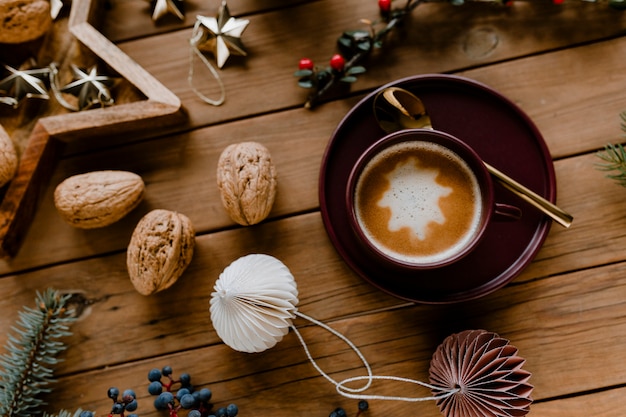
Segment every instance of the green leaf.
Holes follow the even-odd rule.
[[[354,66],[350,68],[346,71],[347,76],[348,75],[352,75],[365,73],[366,71],[365,67],[361,66]]]
[[[299,82],[298,80],[298,85],[303,88],[312,88],[314,87],[314,83],[310,80],[300,80]]]
[[[307,77],[313,75],[313,71],[308,69],[301,69],[303,70],[299,70],[294,73],[294,76],[299,77]]]
[[[339,81],[349,83],[353,83],[357,81],[357,78],[353,76],[345,76],[339,79],[341,80]]]

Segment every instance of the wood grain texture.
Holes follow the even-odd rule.
[[[334,52],[335,38],[345,29],[359,27],[358,18],[377,16],[376,1],[229,0],[232,13],[252,20],[243,38],[250,57],[229,61],[221,73],[227,86],[227,103],[215,109],[192,96],[187,83],[188,39],[196,11],[211,14],[218,5],[190,0],[185,21],[151,22],[148,2],[112,0],[102,23],[104,37],[90,27],[76,26],[98,51],[107,39],[115,39],[118,51],[153,76],[129,82],[122,89],[124,105],[140,102],[134,82],[156,82],[180,99],[183,122],[166,126],[153,117],[138,131],[133,131],[132,112],[157,112],[159,107],[128,106],[129,114],[117,114],[112,107],[101,120],[81,115],[76,134],[63,134],[65,115],[47,114],[37,132],[64,139],[45,142],[63,145],[60,159],[43,182],[36,182],[42,197],[18,255],[0,262],[0,345],[4,344],[22,306],[33,303],[35,292],[51,286],[72,294],[80,315],[59,365],[54,393],[47,397],[50,412],[81,407],[105,416],[110,410],[107,387],[132,388],[138,393],[140,417],[159,417],[146,390],[148,369],[171,365],[175,372],[191,372],[194,385],[211,388],[216,406],[238,403],[241,416],[327,416],[337,405],[356,415],[356,401],[345,399],[312,367],[293,332],[275,347],[261,354],[239,354],[221,343],[210,323],[209,302],[215,280],[228,264],[247,253],[267,253],[288,265],[299,284],[299,310],[328,324],[350,338],[364,353],[376,374],[427,379],[429,361],[436,347],[452,332],[480,328],[499,333],[518,348],[535,388],[530,416],[611,417],[624,414],[626,319],[626,215],[626,191],[598,171],[596,151],[607,143],[623,141],[619,113],[626,108],[625,88],[626,16],[596,4],[572,1],[558,7],[548,2],[517,2],[506,8],[475,4],[459,7],[443,4],[423,4],[402,31],[388,40],[390,47],[373,55],[352,91],[338,91],[312,112],[302,108],[306,95],[292,75],[301,55],[322,63]],[[318,198],[318,176],[328,139],[341,119],[368,91],[397,78],[429,72],[453,73],[472,78],[499,91],[526,112],[542,132],[554,160],[557,183],[557,203],[575,216],[570,230],[554,226],[533,262],[509,285],[483,298],[453,305],[416,305],[380,292],[353,273],[332,246],[322,222]],[[197,233],[194,260],[173,287],[152,296],[142,296],[132,286],[126,268],[126,249],[133,229],[144,214],[158,208],[179,211],[190,218]],[[138,208],[117,223],[100,230],[77,230],[65,224],[53,208],[52,195],[55,186],[70,175],[101,169],[121,169],[139,173],[147,184],[145,198]],[[227,145],[246,140],[257,140],[270,150],[279,176],[276,200],[268,220],[251,227],[235,226],[220,204],[215,172],[219,155]],[[295,322],[322,368],[338,379],[364,374],[358,359],[342,341],[320,328],[298,318]],[[436,404],[370,401],[370,410],[359,417],[398,415],[439,416]],[[397,395],[429,395],[428,391],[405,385],[375,383],[376,392]],[[26,111],[10,123],[11,133],[28,129]],[[113,127],[107,126],[107,117],[125,121]]]

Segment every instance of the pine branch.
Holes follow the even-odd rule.
[[[79,408],[73,413],[69,411],[65,410],[62,410],[55,414],[51,414],[45,413],[44,412],[43,417],[85,417],[87,416],[92,417],[94,416],[94,412],[87,411],[83,411],[83,410]]]
[[[606,144],[604,150],[596,153],[596,156],[605,162],[597,165],[597,169],[602,171],[611,172],[605,176],[615,181],[620,185],[626,187],[626,149],[620,144]],[[620,114],[621,122],[620,124],[622,131],[626,133],[626,110]]]
[[[0,417],[30,417],[41,412],[41,408],[45,403],[38,395],[50,391],[48,385],[53,381],[53,367],[60,361],[55,357],[66,348],[65,344],[58,339],[69,335],[68,325],[76,319],[67,308],[67,302],[70,295],[63,296],[54,290],[48,289],[43,294],[37,293],[36,308],[25,307],[19,314],[19,319],[12,329],[15,334],[10,334],[6,347],[7,352],[0,357]]]

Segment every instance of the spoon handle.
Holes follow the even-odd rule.
[[[572,216],[544,198],[516,181],[492,166],[485,162],[484,164],[488,171],[508,189],[547,215],[565,228],[569,228],[572,224],[573,218]]]

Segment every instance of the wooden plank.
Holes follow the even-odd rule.
[[[298,310],[326,322],[353,341],[368,359],[376,374],[425,379],[432,353],[447,335],[465,329],[484,328],[508,338],[526,360],[525,368],[532,373],[533,399],[541,400],[586,393],[600,387],[618,386],[626,369],[626,359],[620,348],[626,341],[626,322],[620,313],[624,305],[622,290],[626,284],[625,263],[509,286],[481,300],[449,306],[408,306],[380,311],[377,304],[363,304],[363,293],[350,277],[341,276],[326,268],[314,270],[312,262],[301,259],[302,251],[282,246],[276,252],[292,267],[299,283],[301,302]],[[143,414],[152,416],[149,397],[143,388],[149,368],[170,365],[180,372],[189,371],[196,376],[196,386],[208,384],[214,390],[216,399],[225,403],[237,402],[242,409],[267,408],[277,415],[310,415],[311,403],[327,407],[338,402],[346,405],[354,403],[339,399],[332,386],[309,364],[295,334],[289,334],[274,348],[260,354],[245,354],[234,351],[217,342],[208,314],[208,295],[213,282],[196,262],[193,284],[189,277],[163,296],[145,298],[134,293],[116,277],[97,285],[85,278],[54,277],[82,289],[94,302],[82,320],[73,325],[74,336],[68,339],[71,347],[60,367],[62,376],[50,403],[61,408],[69,403],[77,407],[103,407],[108,401],[103,394],[110,385],[133,388],[138,392]],[[345,344],[320,328],[298,319],[297,323],[321,367],[337,379],[363,374],[359,361]],[[388,415],[391,409],[404,414],[416,410],[414,404],[376,402],[371,416]],[[223,254],[216,251],[209,255],[210,239],[202,239],[200,248],[211,271],[223,261]],[[415,395],[415,386],[382,385],[382,394]],[[22,289],[12,293],[15,302],[24,298],[29,291]],[[436,415],[431,405],[416,406],[427,415]],[[288,408],[282,407],[286,398],[295,400]],[[10,317],[3,317],[2,328],[8,328]],[[319,304],[310,302],[322,297],[325,301]],[[325,288],[324,294],[316,292],[316,288]],[[6,278],[0,284],[6,289]]]
[[[109,39],[116,43],[122,42],[129,39],[133,39],[193,26],[197,15],[210,16],[215,16],[222,1],[209,2],[197,0],[184,0],[183,5],[185,18],[182,22],[175,16],[168,14],[155,23],[151,16],[152,10],[149,3],[144,0],[109,0],[102,24],[102,33]],[[308,0],[229,0],[228,5],[232,15],[237,16],[245,16],[253,13],[257,14],[272,9],[292,7]]]
[[[266,145],[274,157],[279,175],[277,200],[270,217],[277,218],[300,212],[314,210],[318,207],[317,184],[322,155],[330,132],[328,126],[349,108],[349,104],[342,101],[328,105],[325,112],[307,112],[301,109],[196,131],[177,137],[148,142],[63,161],[43,199],[41,207],[25,240],[25,256],[18,255],[10,262],[0,262],[0,272],[8,273],[56,262],[124,250],[136,223],[143,214],[154,208],[178,210],[189,216],[200,234],[234,226],[222,208],[215,180],[215,166],[220,153],[228,143],[252,138]],[[626,221],[620,214],[625,208],[620,187],[604,177],[604,173],[595,168],[600,159],[591,154],[560,160],[556,163],[558,204],[575,216],[574,225],[568,230],[555,226],[534,262],[524,274],[524,278],[530,279],[621,259],[625,238],[621,231]],[[140,207],[120,222],[106,228],[87,231],[74,229],[64,223],[55,211],[52,197],[53,187],[70,174],[108,168],[132,170],[143,176],[147,185],[146,198]],[[292,128],[305,133],[294,137]]]
[[[626,85],[626,75],[623,58],[626,54],[626,37],[619,38],[595,45],[578,47],[504,63],[459,73],[484,83],[501,92],[510,98],[528,114],[543,135],[554,158],[561,158],[574,154],[593,151],[609,143],[623,142],[619,113],[626,111],[626,99],[622,93]],[[605,103],[597,108],[594,103]]]
[[[197,98],[188,84],[187,75],[190,64],[188,43],[192,30],[187,29],[119,44],[125,52],[157,77],[181,99],[188,112],[191,126],[202,126],[304,104],[308,91],[298,87],[293,75],[300,57],[307,56],[323,68],[336,50],[336,39],[344,30],[364,28],[357,20],[362,17],[376,18],[377,2],[349,1],[318,1],[283,10],[251,16],[251,22],[242,39],[249,53],[247,58],[231,59],[219,72],[227,91],[226,104],[215,109]],[[416,74],[436,72],[456,72],[505,60],[510,60],[567,46],[622,35],[626,26],[625,14],[596,5],[578,3],[561,8],[545,2],[520,5],[512,8],[490,7],[483,4],[459,7],[445,4],[427,4],[419,7],[404,31],[391,37],[383,49],[375,51],[365,65],[368,69],[352,87],[353,92],[363,92],[396,79]],[[465,45],[471,40],[483,36],[484,30],[497,39],[495,49],[479,56]],[[196,86],[206,93],[217,93],[217,84],[199,64],[196,70]],[[601,71],[602,65],[578,64],[579,70]],[[249,95],[251,91],[267,91],[262,100]],[[537,80],[542,80],[558,71],[551,67]],[[540,26],[542,31],[528,31],[533,26]],[[167,66],[163,62],[163,53],[167,56]],[[346,96],[345,89],[335,95]],[[610,52],[618,59],[614,49]],[[566,73],[564,68],[558,75]]]

